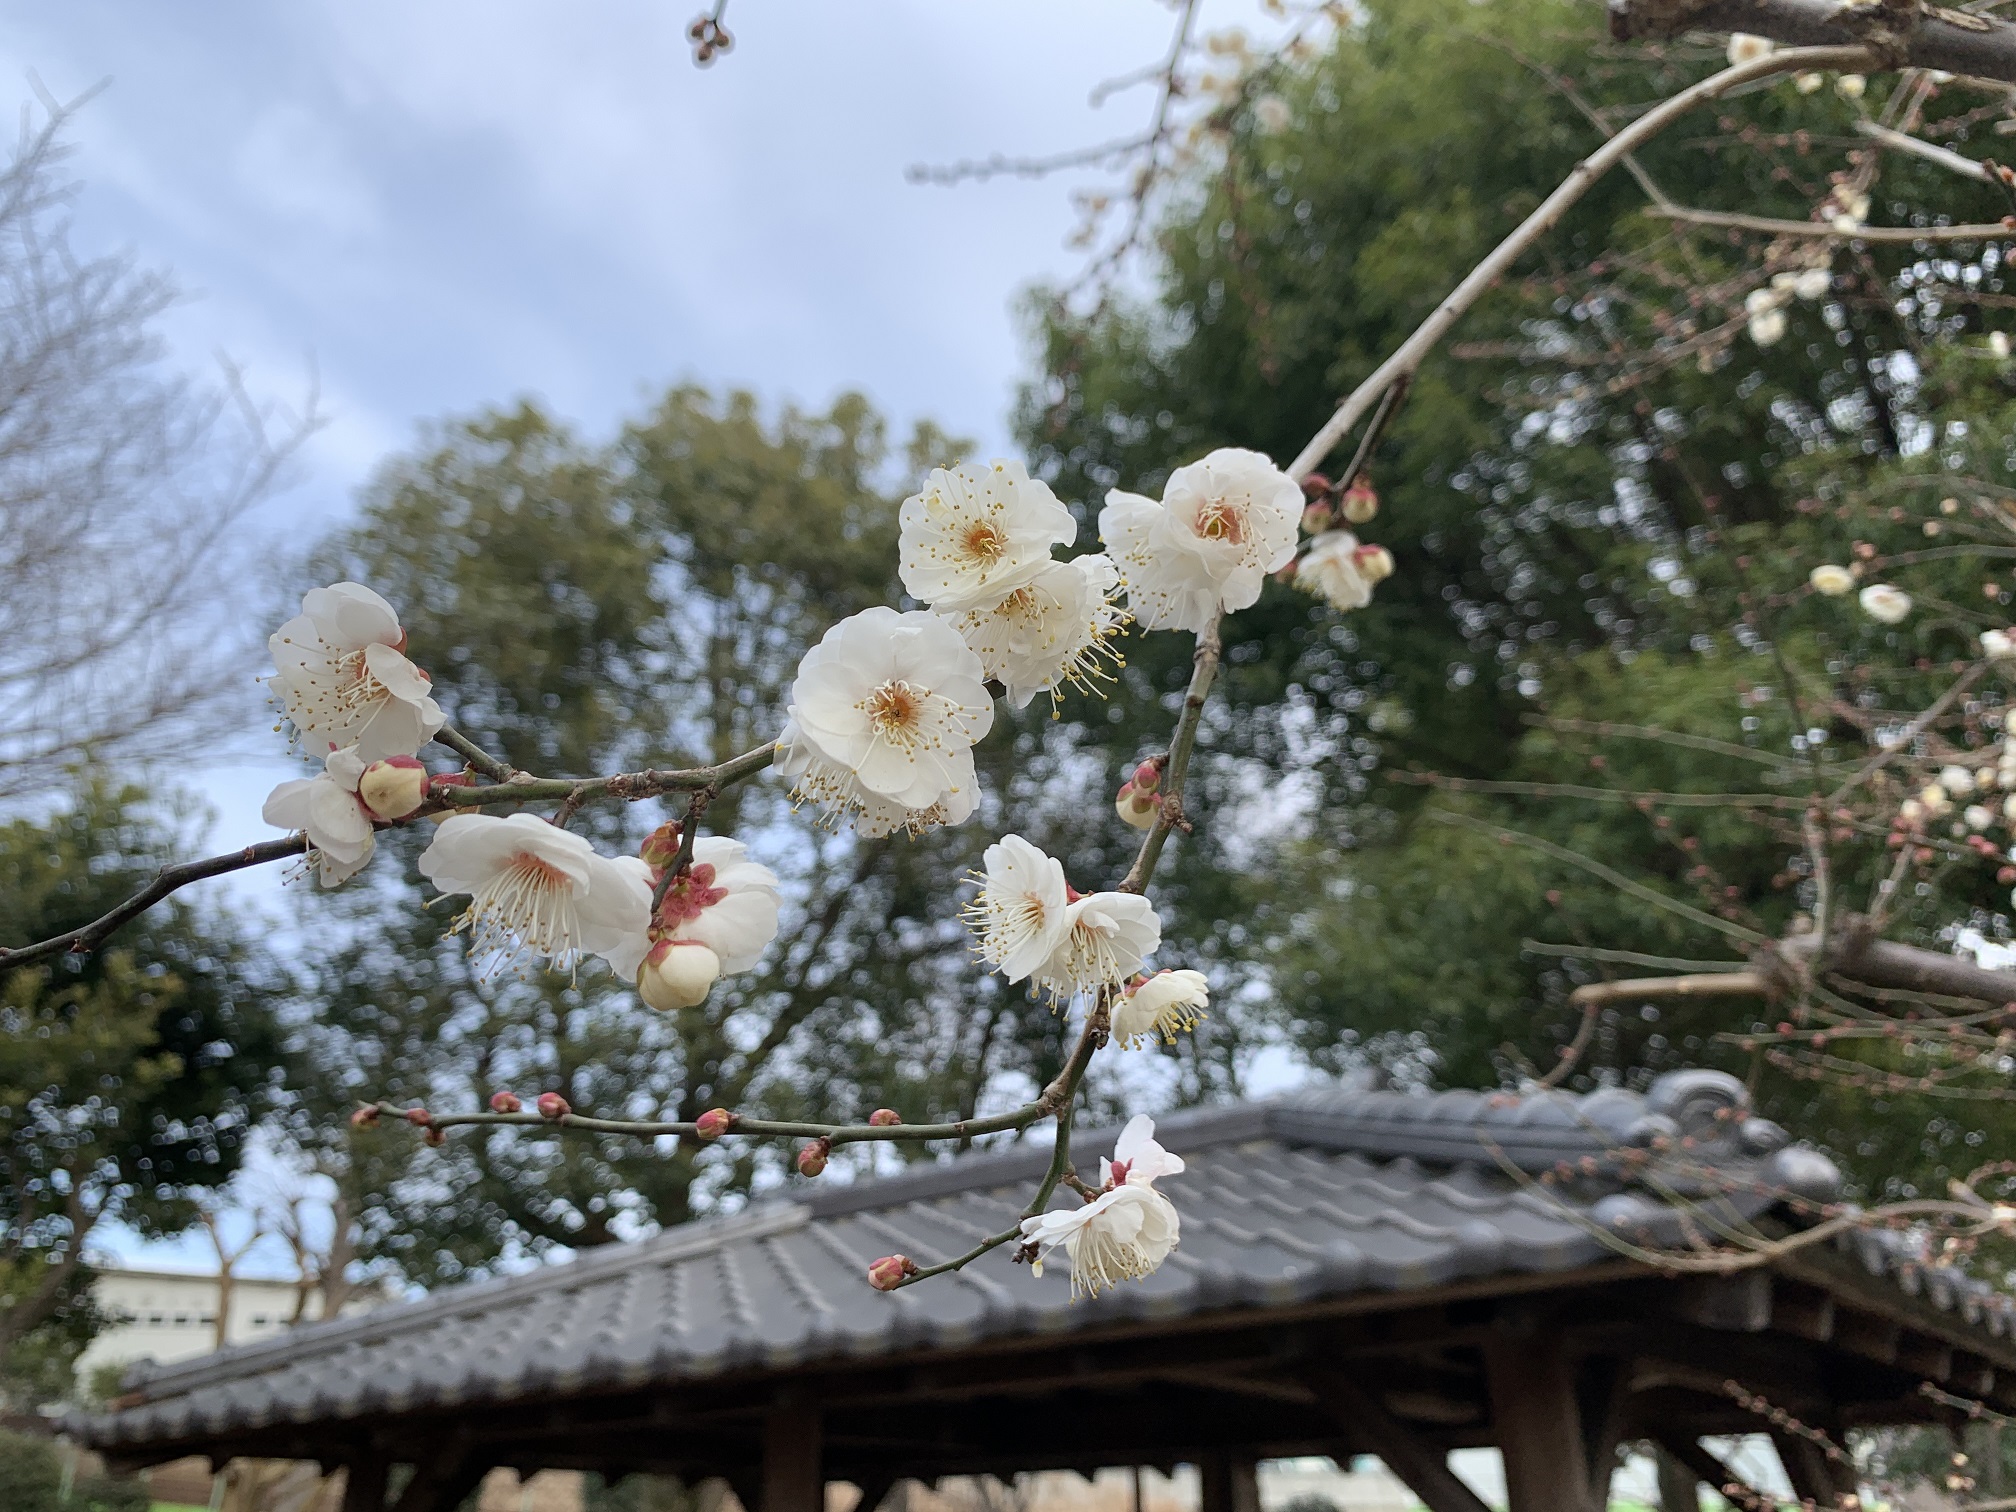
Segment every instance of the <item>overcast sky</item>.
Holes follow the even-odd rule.
[[[262,397],[294,402],[316,382],[328,423],[261,524],[274,539],[304,541],[338,520],[381,457],[410,444],[421,421],[531,394],[597,436],[673,381],[751,388],[767,402],[822,406],[843,389],[860,388],[903,429],[922,416],[1004,451],[1013,389],[1028,368],[1014,309],[1021,290],[1076,271],[1068,178],[919,188],[904,181],[907,165],[1075,148],[1139,130],[1153,99],[1138,89],[1090,109],[1092,86],[1160,57],[1173,19],[1161,0],[886,0],[875,5],[737,0],[726,17],[738,45],[709,70],[695,69],[684,33],[700,0],[213,0],[198,6],[70,0],[11,12],[0,61],[18,102],[31,100],[30,71],[61,100],[109,84],[75,119],[76,243],[85,254],[123,248],[172,273],[189,296],[164,325],[174,362],[199,371],[228,355]],[[276,748],[270,760],[211,774],[219,844],[258,837],[258,804],[273,781],[295,773]],[[201,1264],[202,1246],[185,1243],[145,1258]],[[1247,19],[1248,0],[1213,0],[1214,19]]]

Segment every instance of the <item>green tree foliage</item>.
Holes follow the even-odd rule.
[[[5,1181],[0,1183],[0,1357],[21,1394],[34,1398],[68,1385],[64,1366],[98,1324],[87,1295],[86,1246],[98,1225],[117,1221],[149,1236],[179,1232],[195,1219],[194,1196],[227,1182],[238,1168],[250,1130],[266,1111],[281,1050],[273,1011],[277,983],[230,920],[177,900],[152,911],[122,934],[117,948],[0,972],[0,1139],[4,1139]],[[37,940],[88,923],[141,886],[161,864],[185,850],[182,836],[138,792],[86,788],[66,811],[45,821],[19,819],[0,827],[0,939]]]
[[[1928,699],[1984,620],[1980,563],[1912,566],[1938,611],[1892,631],[1802,591],[1808,567],[1870,542],[1879,567],[1906,549],[1962,478],[2008,487],[2009,388],[1959,343],[1980,324],[1970,293],[2004,287],[1993,252],[1875,247],[1838,255],[1829,297],[1791,306],[1787,339],[1761,350],[1742,336],[1743,296],[1810,251],[1696,233],[1642,215],[1646,192],[1622,172],[1595,189],[1423,369],[1371,460],[1385,510],[1363,533],[1392,549],[1400,568],[1366,611],[1345,616],[1278,589],[1228,621],[1224,712],[1205,729],[1200,832],[1176,857],[1173,940],[1218,969],[1316,1064],[1472,1084],[1551,1065],[1576,1026],[1568,989],[1612,967],[1595,949],[1727,962],[1815,906],[1814,879],[1801,875],[1796,812],[1438,789],[1424,776],[1652,792],[1800,794],[1855,760],[1878,713]],[[1110,485],[1153,491],[1170,466],[1223,443],[1294,455],[1336,404],[1599,139],[1579,106],[1634,108],[1697,75],[1705,54],[1600,59],[1592,13],[1551,0],[1377,0],[1324,59],[1267,80],[1292,107],[1293,125],[1271,136],[1243,116],[1162,227],[1150,301],[1109,301],[1087,316],[1035,304],[1043,376],[1025,391],[1019,424],[1034,461],[1067,498],[1092,502]],[[1933,1182],[1966,1156],[1972,1119],[1939,1118],[1922,1099],[1819,1096],[1716,1037],[1752,1028],[1754,1004],[1608,1014],[1580,1067],[1581,1077],[1641,1076],[1680,1059],[1758,1071],[1775,1110],[1826,1130],[1871,1182]],[[1785,81],[1686,123],[1640,154],[1640,168],[1675,202],[1805,220],[1830,190],[1819,134],[1852,135],[1847,102]],[[1994,220],[2005,208],[1989,190],[1894,155],[1881,164],[1879,219]],[[1145,731],[1186,671],[1174,637],[1138,641],[1109,725],[1085,735]],[[1994,863],[1943,865],[1905,921],[1925,941],[2000,902]],[[1836,907],[1863,907],[1888,858],[1880,832],[1839,836]],[[1663,727],[1725,743],[1709,749],[1578,733],[1573,720]],[[1259,844],[1255,829],[1284,809],[1301,815],[1288,844]],[[1963,98],[1927,110],[1958,141],[1973,127]],[[1675,906],[1622,890],[1572,857],[1598,861]],[[1994,693],[1966,713],[1964,742],[1979,743]]]
[[[500,1089],[561,1092],[576,1109],[612,1115],[690,1118],[715,1105],[782,1116],[856,1115],[890,1105],[909,1119],[964,1112],[1052,1075],[1061,1061],[1059,1019],[971,967],[956,887],[998,825],[865,844],[792,811],[783,782],[768,776],[727,790],[706,814],[705,828],[745,840],[784,877],[791,902],[777,946],[757,972],[721,983],[704,1007],[660,1017],[595,962],[573,977],[478,977],[411,867],[425,834],[402,838],[358,884],[302,903],[322,951],[290,1126],[360,1219],[360,1256],[426,1283],[484,1268],[502,1255],[608,1242],[652,1223],[671,1223],[746,1186],[777,1150],[715,1150],[501,1132],[424,1150],[409,1128],[349,1129],[346,1115],[360,1097],[468,1108]],[[767,422],[749,397],[675,388],[607,445],[591,445],[529,405],[443,425],[416,454],[389,463],[366,499],[362,522],[330,545],[313,576],[367,581],[395,603],[452,723],[490,750],[543,775],[715,761],[775,738],[801,653],[840,617],[896,598],[896,510],[913,477],[967,449],[926,426],[897,454],[865,400],[845,396],[823,415],[788,411]],[[1105,811],[1105,774],[1086,774],[1071,742],[1041,750],[1045,709],[994,736],[980,758],[993,809],[1035,835],[1056,824],[1060,774]],[[613,851],[683,807],[586,808],[570,822]],[[1078,858],[1094,876],[1118,865],[1117,849]]]

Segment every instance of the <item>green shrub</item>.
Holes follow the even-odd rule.
[[[10,1512],[61,1512],[62,1462],[54,1446],[46,1440],[0,1429],[0,1507]]]

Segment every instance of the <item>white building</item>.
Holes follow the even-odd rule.
[[[145,1358],[167,1363],[209,1353],[218,1347],[219,1282],[215,1274],[106,1267],[97,1271],[96,1299],[113,1319],[86,1347],[78,1362],[78,1380],[88,1386],[107,1365],[125,1365]],[[294,1322],[299,1288],[292,1280],[239,1276],[232,1283],[230,1313],[223,1332],[224,1344],[238,1344],[271,1336]],[[303,1317],[310,1320],[320,1317],[320,1294],[311,1291]],[[359,1302],[369,1305],[377,1296],[359,1294]]]

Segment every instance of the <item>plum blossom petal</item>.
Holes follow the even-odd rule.
[[[1238,448],[1222,448],[1170,474],[1159,505],[1138,495],[1113,490],[1101,515],[1101,532],[1128,591],[1130,611],[1143,628],[1201,630],[1214,613],[1242,609],[1257,601],[1265,576],[1293,560],[1304,504],[1301,487],[1260,453]]]
[[[1061,863],[1018,835],[1010,834],[985,850],[981,895],[962,912],[978,938],[977,953],[1012,983],[1023,981],[1045,964],[1063,943],[1068,926],[1069,891]]]
[[[1862,589],[1858,597],[1859,604],[1865,613],[1882,624],[1893,625],[1900,623],[1911,614],[1913,602],[1910,596],[1902,590],[1888,584],[1873,584]]]
[[[312,590],[303,597],[302,612],[268,638],[276,672],[268,681],[301,738],[321,746],[355,746],[362,762],[413,754],[440,729],[444,717],[429,692],[429,680],[399,649],[405,637],[389,604],[363,585],[346,582]]]
[[[1048,960],[1031,974],[1032,983],[1061,1003],[1084,991],[1118,990],[1160,943],[1160,920],[1150,902],[1133,893],[1101,892],[1078,897],[1067,906],[1065,935]]]
[[[1159,1178],[1179,1174],[1187,1168],[1182,1158],[1166,1150],[1154,1137],[1155,1123],[1147,1114],[1136,1114],[1128,1123],[1117,1138],[1113,1157],[1101,1161],[1101,1186],[1116,1186],[1121,1184],[1150,1185]]]
[[[913,597],[946,613],[993,605],[1031,582],[1051,561],[1052,546],[1072,544],[1077,528],[1074,518],[1043,482],[1030,478],[1019,461],[997,461],[986,467],[963,465],[931,472],[919,493],[905,500],[900,509],[899,570],[904,587]]]
[[[1104,553],[1044,564],[1028,582],[990,607],[967,610],[950,619],[980,659],[985,676],[1003,683],[1010,706],[1024,708],[1038,693],[1049,692],[1055,705],[1066,685],[1091,693],[1103,693],[1102,683],[1111,679],[1106,666],[1121,664],[1109,643],[1126,622],[1126,614],[1112,603],[1119,588],[1119,572]]]
[[[322,887],[335,887],[366,866],[375,849],[375,831],[369,811],[356,794],[364,766],[352,748],[333,750],[325,761],[325,771],[312,778],[287,781],[276,786],[262,808],[262,818],[276,827],[304,833],[309,843],[305,858],[310,869],[318,872]]]
[[[1022,1221],[1023,1243],[1035,1250],[1031,1271],[1038,1276],[1049,1253],[1062,1244],[1071,1263],[1072,1298],[1095,1296],[1125,1280],[1142,1278],[1155,1272],[1179,1243],[1181,1219],[1172,1203],[1151,1185],[1128,1182],[1115,1187],[1079,1209],[1047,1212]]]
[[[1165,970],[1130,984],[1111,1010],[1111,1035],[1114,1042],[1124,1047],[1175,1042],[1178,1034],[1194,1029],[1202,1019],[1209,1000],[1208,981],[1201,972],[1186,970]]]
[[[900,831],[916,836],[940,825],[957,825],[970,817],[976,805],[977,785],[970,749],[954,767],[959,785],[935,803],[911,809],[865,789],[852,771],[832,760],[800,729],[795,720],[787,720],[777,742],[776,769],[792,782],[793,800],[811,803],[821,810],[821,821],[830,825],[849,824],[864,838],[882,838]]]
[[[473,901],[453,927],[472,932],[472,952],[493,972],[528,956],[545,957],[555,970],[570,971],[586,953],[619,953],[645,931],[651,901],[647,877],[597,854],[586,840],[532,815],[457,814],[443,821],[417,866],[445,894],[470,893]]]

